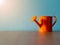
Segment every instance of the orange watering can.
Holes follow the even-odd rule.
[[[56,16],[38,16],[38,21],[36,20],[37,16],[32,16],[31,21],[33,21],[37,24],[38,28],[38,31],[41,32],[52,32],[52,28],[55,24],[57,19],[56,20]],[[54,17],[54,23],[52,25],[52,17]]]

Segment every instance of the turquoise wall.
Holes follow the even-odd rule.
[[[37,27],[35,23],[34,22],[30,22],[30,18],[35,15],[36,16],[40,16],[44,15],[49,16],[56,16],[57,18],[57,22],[53,28],[53,31],[59,31],[60,30],[59,26],[60,27],[59,23],[60,25],[60,0],[8,0],[10,1],[6,0],[4,5],[1,6],[0,4],[0,30],[3,31],[37,31]]]

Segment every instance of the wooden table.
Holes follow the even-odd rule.
[[[0,32],[0,45],[60,45],[60,32],[52,32],[44,33],[40,33],[32,31],[22,31],[20,32]]]

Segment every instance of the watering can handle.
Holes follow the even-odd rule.
[[[56,16],[52,16],[54,17],[54,23],[51,25],[54,26],[57,20]]]

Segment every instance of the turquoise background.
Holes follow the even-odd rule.
[[[59,24],[60,24],[60,0],[10,0],[9,2],[8,0],[5,1],[7,2],[7,5],[5,6],[6,8],[3,7],[3,9],[2,8],[0,8],[0,31],[37,31],[38,28],[37,28],[37,25],[34,22],[30,22],[30,18],[35,15],[35,16],[42,16],[42,15],[45,15],[45,16],[56,16],[57,17],[57,23],[54,25],[54,27],[53,27],[53,31],[60,31],[60,25]],[[1,15],[4,15],[1,17]],[[0,6],[1,7],[1,6]],[[4,9],[4,10],[3,9]],[[3,10],[3,11],[2,11]]]

